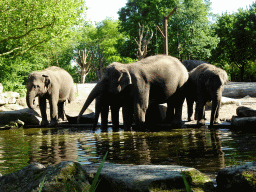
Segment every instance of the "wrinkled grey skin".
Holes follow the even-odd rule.
[[[183,60],[182,63],[186,68],[189,72],[198,66],[204,63],[208,63],[207,62],[199,60]]]
[[[228,76],[226,71],[215,66],[210,64],[202,64],[190,71],[189,74],[189,79],[187,85],[187,96],[186,96],[188,107],[188,119],[190,122],[193,111],[193,104],[195,100],[197,103],[196,108],[196,112],[198,115],[198,119],[197,124],[201,126],[201,125],[205,125],[204,112],[204,107],[207,101],[212,101],[212,108],[211,112],[210,127],[214,124],[218,124],[219,111],[221,100],[222,94],[224,87],[224,85],[228,83]]]
[[[57,124],[57,119],[60,118],[64,119],[64,103],[67,99],[70,103],[74,98],[74,93],[75,93],[73,80],[71,76],[68,72],[63,69],[58,67],[53,66],[48,68],[41,71],[29,73],[28,78],[26,100],[28,107],[33,109],[36,107],[35,102],[35,98],[38,97],[39,99],[39,105],[41,113],[42,119],[41,126],[47,126],[48,124],[46,110],[46,99],[50,100],[49,101],[50,107],[50,113],[51,119],[50,126],[53,126]]]
[[[188,73],[186,69],[178,59],[170,56],[162,55],[157,55],[155,56],[151,56],[137,62],[129,64],[123,64],[115,62],[108,66],[104,74],[104,78],[99,82],[97,84],[91,92],[78,116],[78,124],[82,115],[92,101],[100,95],[105,93],[116,94],[121,94],[127,90],[125,94],[123,94],[122,100],[124,124],[124,130],[130,130],[132,122],[131,114],[134,114],[134,119],[138,130],[143,130],[143,126],[145,121],[145,114],[150,103],[151,104],[155,104],[167,102],[168,106],[167,115],[167,120],[172,122],[174,124],[181,124],[182,105],[184,101],[185,95],[183,88],[188,79]],[[174,113],[174,108],[175,110],[175,116]]]

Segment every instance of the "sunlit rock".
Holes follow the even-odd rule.
[[[185,187],[181,171],[183,172],[187,181],[192,188],[199,188],[205,191],[213,191],[213,185],[210,179],[206,176],[194,168],[190,168],[182,166],[172,165],[129,165],[111,164],[105,163],[101,172],[100,177],[101,179],[97,189],[99,191],[120,191],[124,192],[129,191],[159,191],[160,189],[164,190],[177,189],[184,189]],[[91,182],[98,168],[99,164],[94,164],[90,165],[84,165],[83,167],[91,178],[90,181]]]

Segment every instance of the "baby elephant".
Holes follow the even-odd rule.
[[[50,111],[51,119],[50,126],[53,126],[57,124],[57,119],[60,118],[64,119],[64,103],[67,99],[70,103],[74,98],[74,87],[73,80],[71,76],[68,72],[63,69],[58,67],[53,66],[48,68],[41,71],[30,73],[28,77],[27,90],[26,100],[28,107],[34,109],[35,107],[35,97],[39,96],[39,105],[41,113],[42,119],[41,125],[44,126],[48,125],[47,117],[46,112],[46,99],[50,100],[49,101],[50,107]]]
[[[219,110],[222,96],[223,88],[224,90],[224,85],[228,83],[228,75],[224,70],[217,67],[213,65],[204,63],[195,68],[189,72],[189,79],[187,83],[187,88],[186,96],[188,107],[188,120],[190,120],[193,112],[193,104],[195,100],[197,103],[196,108],[196,112],[198,116],[198,120],[197,124],[200,126],[205,125],[204,112],[204,107],[207,101],[212,101],[212,109],[211,113],[210,126],[218,123]]]

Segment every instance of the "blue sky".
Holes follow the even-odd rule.
[[[107,17],[111,17],[114,19],[118,19],[118,15],[117,12],[118,10],[126,5],[127,0],[86,0],[86,6],[89,8],[87,12],[87,19],[91,21],[95,21],[98,22],[103,20]],[[240,8],[246,9],[246,7],[252,4],[255,0],[211,0],[212,4],[212,12],[216,14],[221,14],[227,11],[228,12],[230,13],[235,12]]]

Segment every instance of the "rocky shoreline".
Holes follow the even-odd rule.
[[[249,163],[244,165],[233,167],[228,167],[219,171],[216,179],[217,183],[215,187],[211,179],[196,169],[182,166],[172,165],[127,165],[105,163],[101,171],[99,179],[100,181],[97,187],[97,191],[129,192],[132,191],[144,192],[153,191],[180,191],[185,189],[184,180],[184,176],[192,190],[199,191],[213,192],[216,191],[256,191],[256,180],[255,176],[256,172],[256,163]],[[0,175],[0,191],[10,192],[14,191],[31,192],[38,191],[41,186],[44,192],[58,191],[76,191],[78,192],[88,190],[100,164],[83,165],[73,162],[64,161],[58,164],[46,167],[40,163],[34,162],[20,170],[3,176]]]

